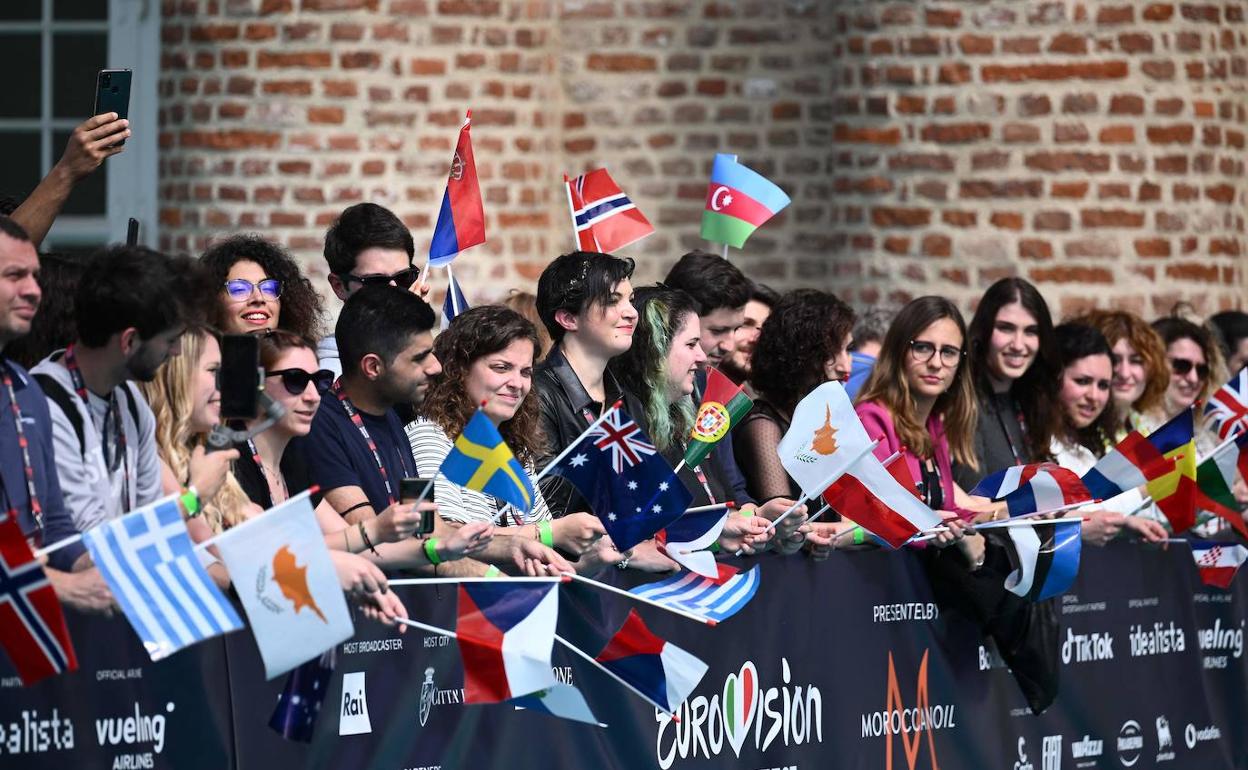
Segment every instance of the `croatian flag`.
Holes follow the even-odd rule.
[[[760,577],[758,564],[744,572],[723,563],[717,563],[718,576],[714,578],[705,577],[692,572],[682,572],[666,579],[634,587],[628,592],[645,599],[655,601],[667,606],[721,622],[735,615],[753,598],[760,584]]]
[[[610,253],[629,245],[653,233],[655,229],[631,200],[619,187],[605,169],[596,169],[570,180],[564,176],[576,236],[581,250]]]
[[[440,330],[445,331],[449,326],[453,319],[470,308],[458,282],[451,271],[451,267],[447,265],[448,277],[448,286],[443,304]]]
[[[592,712],[579,689],[572,685],[559,683],[551,687],[512,699],[510,703],[516,707],[534,711],[559,718],[605,727]]]
[[[656,636],[649,630],[635,610],[631,610],[625,622],[596,657],[599,663],[669,713],[674,712],[695,688],[707,671],[707,665],[695,656],[671,643]]]
[[[1248,367],[1244,367],[1224,385],[1211,395],[1204,408],[1204,415],[1211,428],[1216,429],[1220,439],[1225,440],[1234,432],[1244,430],[1248,425]]]
[[[429,252],[429,265],[440,266],[449,264],[458,253],[468,248],[485,242],[484,212],[471,143],[469,110],[460,131]]]
[[[986,477],[972,490],[971,494],[987,497],[995,501],[1005,500],[1011,517],[1059,509],[1089,502],[1093,499],[1087,488],[1076,473],[1053,463],[1038,463],[1011,467]]]
[[[77,669],[77,662],[57,596],[41,565],[32,553],[14,515],[0,512],[0,643],[16,669],[24,685],[28,686],[47,677]]]
[[[705,550],[717,541],[731,513],[727,507],[704,511],[688,512],[659,532],[657,537],[669,558],[693,572],[711,578],[718,578],[715,555]]]
[[[914,494],[913,487],[907,488],[898,481],[897,475],[889,471],[874,454],[869,453],[855,463],[838,479],[824,491],[823,498],[835,511],[874,534],[893,548],[898,548],[917,533],[941,525],[941,518]],[[905,466],[905,460],[900,458],[892,464]]]
[[[741,248],[754,231],[781,210],[788,206],[791,200],[779,187],[758,173],[737,162],[735,155],[718,153],[714,159],[701,228],[701,236],[707,240]]]
[[[465,703],[491,703],[500,702],[552,687],[556,684],[551,668],[551,653],[557,619],[558,597],[555,584],[526,584],[510,586],[503,582],[460,585],[458,597],[458,621],[456,633],[464,671]]]
[[[1035,526],[1015,527],[1008,530],[1011,546],[1009,555],[1014,570],[1006,577],[1005,588],[1020,597],[1036,603],[1068,591],[1078,572],[1081,548],[1081,522],[1068,522],[1039,524]]]
[[[1224,543],[1201,541],[1190,541],[1192,552],[1202,583],[1228,589],[1232,582],[1238,569],[1248,557],[1248,549],[1236,543]]]

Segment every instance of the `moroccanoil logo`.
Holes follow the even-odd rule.
[[[928,686],[928,668],[929,654],[926,649],[921,660],[916,681],[913,706],[907,707],[897,678],[893,656],[889,652],[888,663],[885,710],[865,713],[861,717],[861,738],[886,737],[886,770],[893,770],[895,736],[900,736],[908,770],[916,770],[921,749],[926,737],[931,770],[939,770],[935,747],[934,731],[955,728],[955,703],[931,705]]]

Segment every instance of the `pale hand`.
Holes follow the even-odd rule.
[[[198,446],[193,450],[189,463],[191,485],[195,487],[202,504],[214,498],[223,484],[230,469],[230,463],[239,458],[239,453],[235,448],[222,451],[207,452],[203,446]]]
[[[556,545],[564,551],[580,556],[590,551],[598,540],[607,533],[599,519],[591,513],[576,512],[551,521],[552,533]]]
[[[117,113],[104,113],[87,119],[73,130],[64,152],[57,165],[69,178],[76,182],[95,171],[105,159],[124,151],[125,146],[115,146],[118,141],[131,137],[128,120],[118,118]]]

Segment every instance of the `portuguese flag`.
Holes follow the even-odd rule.
[[[737,162],[735,156],[721,153],[715,156],[701,228],[701,236],[706,240],[741,248],[752,232],[790,203],[790,198],[779,187],[756,172]]]
[[[748,413],[754,403],[743,390],[715,368],[709,368],[706,388],[691,433],[691,439],[685,452],[684,461],[687,466],[695,467],[701,463],[719,441],[727,435],[728,431]]]
[[[1248,456],[1243,453],[1243,447],[1248,444],[1248,434],[1243,434],[1232,444],[1223,448],[1197,467],[1197,505],[1200,509],[1211,512],[1224,519],[1248,539],[1248,530],[1240,513],[1240,507],[1232,491],[1236,479],[1240,474],[1241,465],[1248,464]]]

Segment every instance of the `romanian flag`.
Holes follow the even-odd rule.
[[[530,477],[504,441],[497,429],[482,410],[478,409],[466,425],[440,467],[440,473],[451,482],[495,497],[514,506],[518,510],[526,512],[531,510],[534,500],[534,489]]]
[[[701,236],[706,240],[741,248],[752,233],[760,226],[792,202],[778,186],[756,172],[737,162],[735,156],[721,153],[715,156],[701,228]]]
[[[1244,537],[1248,539],[1248,529],[1240,512],[1240,506],[1233,493],[1233,486],[1244,465],[1248,463],[1248,455],[1243,451],[1248,445],[1248,434],[1241,434],[1234,443],[1221,448],[1198,466],[1196,474],[1197,484],[1197,506],[1224,519]]]
[[[470,133],[470,114],[469,110],[460,131],[429,252],[429,265],[440,266],[449,264],[458,253],[468,248],[486,242],[483,203],[473,156]]]
[[[741,388],[715,368],[709,368],[706,388],[694,424],[684,458],[686,465],[696,467],[701,463],[714,447],[752,408],[753,402]]]

